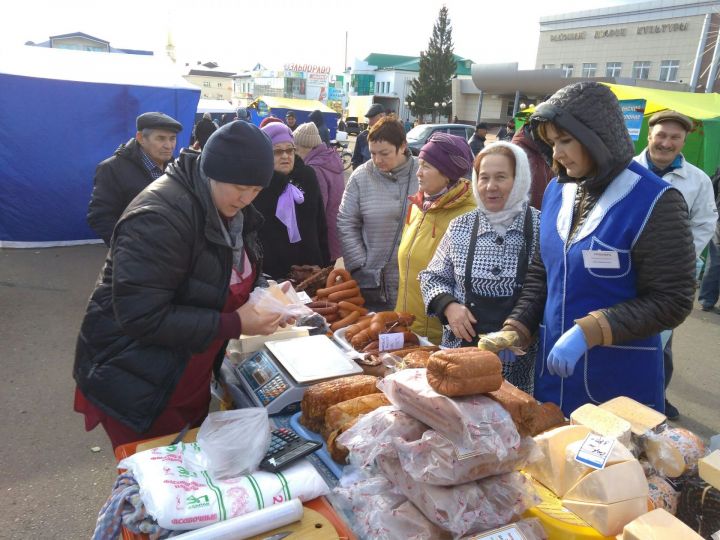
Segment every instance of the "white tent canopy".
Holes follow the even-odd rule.
[[[231,104],[225,100],[208,99],[200,98],[197,109],[197,113],[234,113],[237,109]]]

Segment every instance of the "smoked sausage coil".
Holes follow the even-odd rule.
[[[360,316],[359,312],[353,311],[346,317],[339,320],[331,325],[331,330],[336,331],[339,329],[354,323]]]
[[[337,268],[332,270],[328,276],[326,283],[326,287],[331,287],[337,284],[338,279],[343,282],[351,280],[352,278],[350,274],[346,269]]]
[[[335,302],[356,296],[359,294],[359,289],[356,287],[352,289],[340,291],[329,294],[328,297],[329,300]]]
[[[368,311],[367,309],[350,302],[346,301],[339,301],[338,305],[340,309],[344,309],[350,311],[356,311],[360,312],[361,316],[367,315]]]
[[[318,296],[328,296],[333,293],[336,292],[350,289],[357,288],[357,282],[354,280],[348,280],[350,281],[343,282],[333,286],[318,290],[317,293]]]

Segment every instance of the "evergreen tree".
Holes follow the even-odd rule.
[[[440,11],[438,18],[433,28],[432,36],[429,42],[427,50],[421,53],[418,78],[411,81],[411,90],[407,98],[407,102],[415,102],[415,106],[411,108],[412,113],[421,119],[425,114],[430,113],[434,123],[436,119],[436,112],[447,116],[450,106],[435,108],[434,103],[450,102],[451,92],[451,79],[456,70],[456,63],[454,57],[452,34],[452,29],[447,7],[443,6]]]

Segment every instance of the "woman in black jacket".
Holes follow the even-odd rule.
[[[295,152],[295,145],[292,131],[282,122],[272,122],[261,129],[272,140],[274,156],[274,172],[269,186],[257,197],[254,204],[265,220],[259,234],[264,253],[264,271],[275,280],[282,280],[288,277],[292,265],[307,265],[328,266],[330,258],[323,199],[314,170],[305,164]]]
[[[77,384],[75,410],[84,414],[87,431],[102,423],[114,447],[133,441],[177,432],[187,424],[199,425],[206,416],[210,400],[209,385],[213,370],[219,368],[227,341],[242,334],[271,334],[281,322],[276,315],[260,314],[246,303],[251,291],[262,279],[262,259],[256,235],[263,219],[250,203],[269,182],[272,174],[272,148],[266,137],[254,125],[235,121],[217,130],[209,139],[202,154],[188,149],[168,168],[167,174],[146,188],[125,211],[117,225],[107,260],[91,297],[77,341],[73,374]]]
[[[527,344],[539,328],[539,352],[535,370],[535,397],[559,404],[567,416],[583,403],[600,403],[623,394],[660,411],[664,411],[664,379],[660,331],[678,326],[691,311],[694,291],[694,251],[687,207],[681,193],[633,160],[634,150],[617,99],[607,86],[590,81],[566,86],[538,107],[531,118],[534,132],[553,148],[554,168],[558,175],[547,187],[542,206],[539,253],[529,268],[521,296],[505,324],[505,329],[517,332],[520,343]]]

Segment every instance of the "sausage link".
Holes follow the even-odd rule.
[[[350,280],[333,286],[318,290],[317,293],[320,296],[328,296],[333,293],[344,290],[352,289],[357,287],[357,282],[354,280]]]
[[[349,290],[345,290],[332,293],[327,296],[330,301],[336,302],[357,296],[359,294],[359,290],[356,286],[355,288]]]
[[[339,329],[349,325],[357,321],[360,315],[359,312],[351,312],[348,316],[341,319],[331,325],[331,330],[336,331]]]

